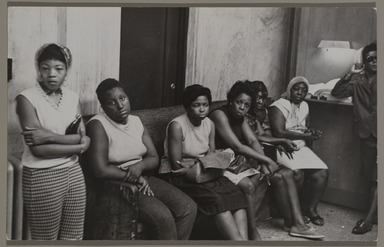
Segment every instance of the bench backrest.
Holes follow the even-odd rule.
[[[186,111],[182,105],[177,105],[179,106],[174,106],[168,107],[151,109],[139,110],[132,111],[131,114],[139,117],[144,125],[146,126],[154,144],[158,153],[159,157],[162,157],[164,150],[163,145],[165,136],[166,128],[169,122],[173,119],[183,114]],[[225,104],[226,101],[216,101],[211,104],[211,110]],[[84,119],[86,121],[88,120],[93,116],[85,116]]]

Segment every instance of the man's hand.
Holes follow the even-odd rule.
[[[358,63],[357,63],[353,65],[350,70],[349,74],[354,74],[361,73],[364,69],[364,64]]]

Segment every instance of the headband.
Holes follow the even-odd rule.
[[[62,53],[64,57],[67,68],[68,69],[71,67],[72,57],[70,50],[66,47],[58,43],[47,43],[43,45],[37,50],[37,51],[35,55],[35,64],[37,71],[39,67],[38,62],[38,60],[41,55],[49,45],[55,45],[60,48],[60,50]]]

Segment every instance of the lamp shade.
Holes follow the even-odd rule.
[[[351,49],[351,46],[349,41],[345,41],[331,40],[321,40],[318,46],[318,48],[327,48],[325,49],[332,48],[338,48]]]

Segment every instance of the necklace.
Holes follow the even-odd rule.
[[[37,85],[37,87],[39,91],[46,100],[54,109],[58,110],[61,102],[62,101],[63,93],[61,88],[60,88],[57,90],[50,90],[43,85],[43,84],[38,82]],[[57,101],[57,96],[59,96],[60,94],[60,97]]]

